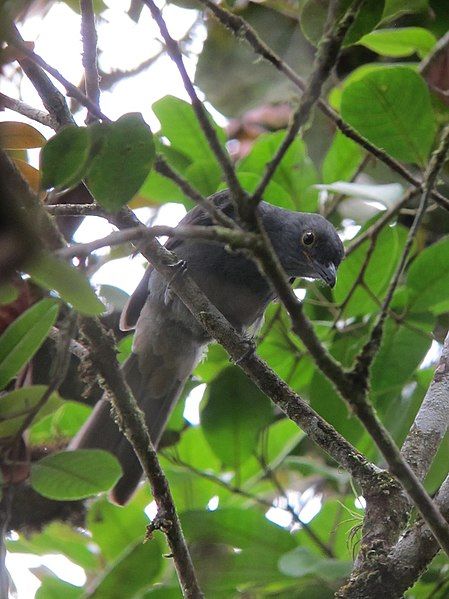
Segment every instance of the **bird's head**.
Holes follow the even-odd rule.
[[[296,277],[308,277],[322,280],[332,288],[336,282],[337,269],[344,256],[344,246],[332,224],[320,215],[285,211],[283,209],[281,216],[282,225],[275,234],[272,228],[268,226],[267,231],[284,268],[289,276]]]

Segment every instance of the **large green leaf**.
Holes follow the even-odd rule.
[[[343,315],[347,317],[352,316],[360,316],[378,311],[378,304],[373,298],[372,293],[380,300],[386,290],[391,276],[394,271],[396,264],[405,241],[406,230],[399,226],[385,228],[376,240],[374,249],[363,277],[364,283],[369,290],[359,285],[346,305]],[[333,291],[335,301],[340,304],[346,301],[357,277],[363,267],[371,242],[367,240],[344,260],[339,268],[336,287]]]
[[[306,576],[315,576],[326,581],[332,581],[346,578],[352,570],[352,561],[342,561],[335,559],[322,559],[313,554],[303,547],[296,547],[296,548],[282,556],[279,561],[279,567],[282,572],[287,575],[300,578]]]
[[[412,263],[408,271],[407,280],[407,287],[410,293],[409,306],[413,312],[431,311],[435,314],[440,314],[449,310],[449,237],[445,237],[438,242],[423,250],[415,259]]]
[[[226,464],[236,470],[253,454],[256,448],[259,435],[263,427],[269,423],[272,417],[272,410],[271,403],[237,367],[230,367],[220,373],[216,379],[208,386],[206,393],[207,403],[201,414],[201,422],[205,437],[214,453]]]
[[[373,393],[378,395],[396,388],[400,389],[405,383],[409,381],[430,347],[432,340],[432,331],[435,319],[429,314],[423,314],[407,318],[399,322],[392,318],[387,319],[380,349],[374,360],[371,375],[371,389]]]
[[[131,502],[125,506],[117,506],[112,504],[103,496],[92,504],[87,516],[87,527],[92,535],[92,540],[100,547],[103,558],[109,562],[118,558],[125,548],[131,545],[135,545],[138,540],[142,541],[145,535],[146,527],[150,522],[144,511],[150,500],[148,488],[142,488],[133,498]]]
[[[121,467],[117,460],[108,452],[96,449],[84,449],[73,451],[66,451],[52,454],[32,464],[31,471],[31,486],[40,494],[51,499],[68,501],[82,499],[110,489],[121,476]]]
[[[171,146],[176,150],[180,151],[187,156],[193,161],[206,161],[217,162],[214,154],[205,136],[191,105],[185,101],[169,95],[154,103],[152,107],[154,112],[161,123],[161,134],[166,137],[171,142]],[[213,126],[223,145],[225,140],[224,132],[209,118],[210,122]]]
[[[55,321],[58,313],[58,305],[54,300],[44,299],[31,307],[14,321],[9,326],[0,337],[0,390],[6,385],[32,357],[43,343]]]
[[[348,85],[343,92],[341,107],[342,117],[372,143],[384,149],[394,157],[407,162],[414,162],[421,165],[425,164],[433,143],[435,132],[435,120],[431,105],[429,91],[423,79],[412,69],[400,66],[377,69],[367,73],[359,80]]]
[[[138,592],[147,588],[160,572],[163,566],[162,547],[158,539],[155,538],[146,543],[139,542],[127,548],[106,571],[103,576],[93,582],[89,594],[89,599],[122,599],[135,596]]]
[[[72,266],[56,258],[48,253],[41,253],[36,259],[26,265],[25,270],[32,278],[36,283],[49,290],[55,290],[66,302],[70,304],[78,311],[83,314],[92,315],[98,315],[105,311],[105,306],[95,294],[90,285],[87,279],[82,273]]]
[[[34,421],[28,432],[28,437],[31,444],[43,444],[59,439],[67,439],[75,435],[87,419],[92,411],[91,407],[81,402],[64,400],[63,404],[50,414]]]
[[[364,36],[359,40],[359,44],[363,45],[382,56],[401,57],[409,56],[416,53],[422,58],[431,51],[436,42],[436,37],[429,30],[419,27],[408,27],[404,28],[378,29]]]
[[[246,110],[278,102],[284,103],[292,94],[292,85],[285,76],[265,61],[259,60],[249,44],[237,43],[234,35],[214,19],[207,19],[205,23],[207,30],[207,36],[202,51],[199,55],[195,76],[195,82],[215,108],[228,117],[240,117]],[[296,14],[292,18],[265,4],[250,3],[238,7],[238,14],[248,22],[265,42],[299,74],[306,75],[310,53],[310,47],[302,35]]]
[[[147,177],[153,163],[155,155],[155,150],[152,132],[139,113],[130,113],[122,116],[115,123],[95,125],[93,130],[94,142],[94,150],[91,158],[87,182],[89,188],[98,202],[109,211],[117,211],[137,193]]]
[[[8,437],[16,434],[23,424],[25,420],[36,407],[48,388],[44,385],[33,385],[14,390],[0,397],[0,437]],[[33,422],[37,422],[44,417],[58,409],[65,402],[55,393],[53,393],[33,418]]]
[[[324,159],[322,168],[323,180],[324,183],[332,183],[338,181],[349,181],[355,173],[362,159],[362,151],[360,146],[345,136],[341,132],[337,132],[327,153]]]
[[[263,545],[267,553],[276,553],[280,555],[293,549],[297,545],[289,532],[275,524],[267,520],[263,514],[255,509],[248,509],[226,508],[213,511],[195,511],[185,512],[181,517],[183,529],[189,542],[201,542],[207,544],[224,544],[242,549],[250,550],[254,547]]]
[[[55,188],[64,189],[75,185],[81,181],[87,173],[89,166],[89,159],[91,148],[91,130],[85,127],[67,126],[48,141],[43,148],[40,155],[41,185],[43,189]]]

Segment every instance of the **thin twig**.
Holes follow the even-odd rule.
[[[214,242],[223,243],[233,248],[242,248],[251,249],[257,245],[257,238],[254,234],[247,232],[234,231],[224,227],[191,225],[172,227],[160,225],[150,227],[140,226],[122,231],[112,233],[104,237],[91,242],[74,244],[61,249],[57,252],[60,257],[66,259],[76,257],[84,257],[101,248],[108,246],[115,246],[133,241],[139,242],[161,236],[176,237],[180,239],[199,239]]]
[[[98,67],[97,64],[97,34],[95,24],[95,17],[92,0],[80,0],[81,18],[81,34],[83,46],[83,52],[82,61],[84,69],[84,75],[86,94],[87,98],[99,109],[100,95]],[[94,115],[89,107],[86,119],[86,125],[98,120],[98,115]]]
[[[51,115],[43,110],[37,109],[19,100],[10,97],[0,92],[0,107],[7,108],[53,129],[57,129],[57,123]]]

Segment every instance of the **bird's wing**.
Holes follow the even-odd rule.
[[[141,281],[124,306],[120,319],[120,329],[124,331],[134,329],[141,312],[148,296],[149,281],[153,267],[149,265]],[[209,214],[200,206],[196,206],[186,214],[180,222],[178,226],[187,226],[191,225],[204,226],[211,226],[213,223]],[[233,215],[233,208],[229,196],[229,192],[227,190],[217,193],[209,198],[216,206],[229,216]],[[168,250],[173,251],[184,242],[182,239],[174,237],[168,240],[165,246]]]

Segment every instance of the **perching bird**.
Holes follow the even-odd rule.
[[[145,415],[152,442],[157,446],[169,417],[188,378],[211,340],[200,324],[170,288],[165,279],[151,265],[125,307],[121,319],[121,329],[135,328],[132,352],[123,367],[127,381]],[[191,239],[180,240],[175,237],[167,242],[166,247],[174,251],[179,259],[185,261],[187,272],[213,303],[236,329],[243,331],[260,323],[266,308],[276,295],[253,261],[241,253],[229,252],[222,244]],[[288,211],[261,201],[258,210],[267,233],[288,277],[308,277],[323,280],[333,288],[336,280],[336,271],[344,255],[343,245],[332,225],[320,215]],[[111,417],[109,402],[103,399],[98,402],[91,416],[70,445],[70,449],[87,448],[102,448],[114,453],[122,465],[123,475],[112,491],[111,498],[118,504],[126,503],[138,484],[142,474],[141,466],[131,446]],[[201,207],[195,207],[182,220],[180,225],[213,225],[210,217]],[[230,217],[235,217],[228,190],[212,195],[212,201]]]

